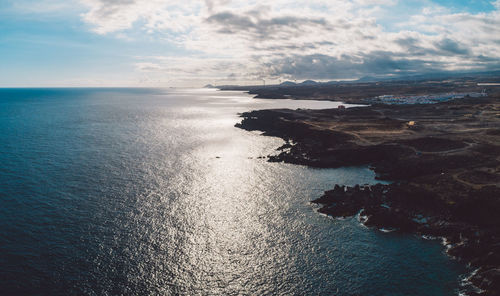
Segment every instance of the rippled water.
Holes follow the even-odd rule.
[[[337,183],[350,184],[374,182],[372,172],[365,168],[316,169],[284,164],[269,163],[256,157],[272,153],[283,141],[232,127],[239,120],[236,113],[254,109],[285,107],[327,108],[337,106],[330,102],[307,102],[280,100],[256,100],[243,93],[208,90],[142,89],[3,89],[0,93],[0,293],[4,295],[121,295],[169,295],[174,294],[231,295],[290,294],[355,295],[455,295],[463,268],[446,257],[438,243],[392,233],[386,234],[361,227],[355,219],[335,220],[317,213],[309,202]]]

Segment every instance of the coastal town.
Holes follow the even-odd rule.
[[[473,98],[487,97],[486,89],[481,92],[455,93],[436,94],[416,95],[383,95],[370,99],[365,100],[371,103],[394,104],[434,104],[448,101],[456,99]]]

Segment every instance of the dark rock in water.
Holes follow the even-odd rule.
[[[368,216],[365,225],[370,226],[374,226],[378,228],[388,228],[397,229],[408,232],[413,231],[417,229],[418,224],[411,219],[406,212],[400,211],[396,209],[390,209],[383,206],[377,207],[372,207],[363,211],[362,215]]]
[[[283,150],[292,148],[293,146],[294,145],[290,144],[290,142],[287,142],[278,148],[277,149],[278,151],[282,151]]]
[[[480,294],[481,295],[499,295],[500,289],[500,268],[493,268],[489,269],[481,269],[471,278],[471,282],[475,284],[479,288],[487,292]]]
[[[311,202],[323,205],[318,211],[335,217],[349,217],[358,214],[365,219],[361,221],[367,226],[382,229],[394,229],[401,232],[412,233],[435,237],[444,237],[449,245],[448,254],[469,263],[474,267],[488,268],[486,272],[481,271],[476,274],[472,281],[477,287],[490,291],[496,291],[499,282],[500,250],[500,238],[497,228],[486,230],[463,222],[455,221],[451,216],[438,214],[434,216],[423,217],[415,212],[415,205],[402,202],[395,197],[404,192],[404,185],[398,184],[384,185],[379,184],[371,186],[358,186],[350,187],[335,185],[334,189],[327,191],[319,198]],[[482,294],[486,295],[496,295],[494,294]]]
[[[399,184],[345,187],[347,186],[337,185],[331,190],[327,191],[319,198],[311,202],[322,205],[319,212],[336,217],[349,217],[358,214],[363,218],[362,222],[367,226],[382,229],[394,229],[401,232],[412,233],[434,237],[442,237],[446,239],[448,246],[448,254],[465,262],[476,268],[482,267],[471,280],[479,288],[487,291],[485,295],[496,295],[493,291],[499,291],[500,277],[500,238],[499,227],[495,225],[490,227],[481,221],[476,225],[466,222],[462,219],[453,215],[453,211],[446,211],[438,201],[434,200],[437,195],[430,194],[421,189],[416,191],[410,184]],[[478,211],[474,207],[470,207],[471,213]],[[461,204],[455,206],[461,208]]]

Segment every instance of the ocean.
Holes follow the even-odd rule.
[[[0,295],[426,295],[456,295],[465,267],[447,257],[439,241],[424,240],[415,236],[382,232],[361,226],[355,218],[337,220],[318,213],[310,202],[338,183],[347,185],[376,183],[373,172],[365,167],[330,169],[315,169],[302,166],[267,162],[259,156],[271,155],[283,140],[234,128],[240,112],[268,108],[336,108],[338,103],[331,102],[253,99],[243,92],[223,92],[210,89],[76,89],[0,89]]]

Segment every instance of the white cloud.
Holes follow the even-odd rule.
[[[191,27],[191,23],[196,19],[196,12],[203,6],[199,1],[185,0],[180,5],[178,1],[150,0],[81,0],[83,4],[87,6],[89,10],[82,15],[84,20],[88,23],[94,26],[94,31],[100,34],[103,34],[120,31],[132,28],[136,22],[140,22],[143,27],[149,31],[168,30],[174,32],[182,32]]]
[[[188,0],[180,1],[162,0],[80,0],[89,9],[81,16],[98,34],[120,33],[122,37],[131,29],[140,29],[146,34],[152,33],[163,35],[196,55],[191,54],[180,58],[151,58],[142,60],[136,64],[138,70],[156,75],[180,76],[184,79],[225,79],[258,80],[264,78],[315,78],[319,79],[352,78],[367,74],[385,74],[423,72],[436,70],[487,69],[500,66],[500,0],[493,2],[497,10],[487,13],[453,13],[426,0],[418,15],[408,15],[405,21],[391,26],[400,30],[389,31],[381,25],[383,15],[390,15],[398,0],[355,0],[351,1],[329,0],[277,0],[273,1],[211,0],[202,1]]]

